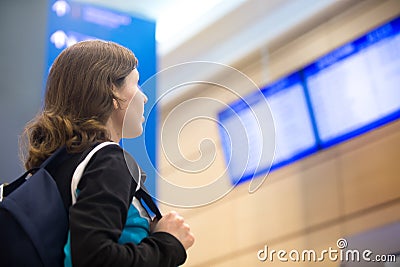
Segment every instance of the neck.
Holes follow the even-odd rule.
[[[114,126],[113,120],[109,119],[106,124],[106,129],[107,127],[108,132],[110,135],[110,139],[115,142],[118,143],[120,142],[121,138],[121,131],[115,130],[118,128]]]

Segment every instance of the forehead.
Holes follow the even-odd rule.
[[[130,82],[137,82],[139,78],[139,73],[137,69],[135,67],[135,69],[131,71],[131,72],[126,78],[127,81]]]

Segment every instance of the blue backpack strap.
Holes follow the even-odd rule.
[[[41,168],[33,168],[27,171],[18,178],[11,183],[9,184],[2,184],[2,190],[0,198],[6,197],[12,192],[25,182],[28,175],[33,173],[40,169]]]
[[[3,190],[7,197],[0,203],[1,217],[7,221],[1,220],[3,237],[9,242],[9,247],[3,251],[1,260],[7,262],[19,262],[14,266],[43,266],[48,267],[61,266],[64,255],[62,250],[68,230],[68,215],[65,210],[64,205],[53,177],[44,168],[53,162],[59,162],[69,157],[65,148],[59,148],[46,160],[42,163],[40,167],[29,170],[10,184],[4,187]],[[17,257],[15,253],[18,252],[18,246],[25,243],[25,249],[22,257]],[[22,240],[13,241],[13,238],[17,232]],[[32,177],[25,179],[31,173]]]
[[[58,161],[61,162],[68,158],[69,156],[67,152],[65,146],[58,148],[54,153],[43,162],[40,166],[40,168],[44,168],[48,166],[51,162],[57,158]]]

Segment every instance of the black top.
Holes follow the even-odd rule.
[[[78,186],[79,196],[77,203],[71,207],[71,180],[76,167],[88,152],[77,154],[71,154],[69,158],[61,162],[56,159],[52,162],[46,168],[54,178],[61,194],[65,206],[69,211],[72,262],[74,267],[83,266],[164,266],[177,266],[183,264],[186,259],[186,252],[180,241],[170,234],[165,232],[152,233],[137,245],[133,243],[117,244],[127,218],[127,213],[135,193],[137,177],[133,179],[126,164],[134,164],[134,160],[117,145],[109,145],[99,150],[91,159],[87,165]],[[133,172],[133,176],[138,175]]]

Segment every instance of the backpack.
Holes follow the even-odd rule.
[[[64,266],[64,247],[67,241],[69,226],[68,215],[54,179],[45,168],[54,161],[62,162],[69,157],[65,148],[59,148],[39,167],[28,170],[20,177],[9,184],[0,184],[0,265],[10,267],[21,267],[25,266],[34,267],[38,266],[51,267]],[[72,198],[74,199],[77,186],[87,164],[93,155],[105,145],[117,144],[112,142],[104,142],[95,147],[76,168],[71,185]],[[159,220],[162,216],[152,198],[145,189],[140,188],[137,195]],[[29,173],[33,175],[28,177]]]
[[[69,156],[64,148],[60,148],[37,168],[30,169],[21,176],[9,184],[4,184],[0,185],[0,265],[9,267],[16,266],[20,267],[25,266],[30,266],[34,267],[39,266],[52,267],[63,266],[64,255],[63,250],[66,241],[68,230],[68,215],[54,179],[52,177],[45,168],[48,164],[57,158],[57,160],[62,160]],[[29,173],[33,175],[28,177]]]

